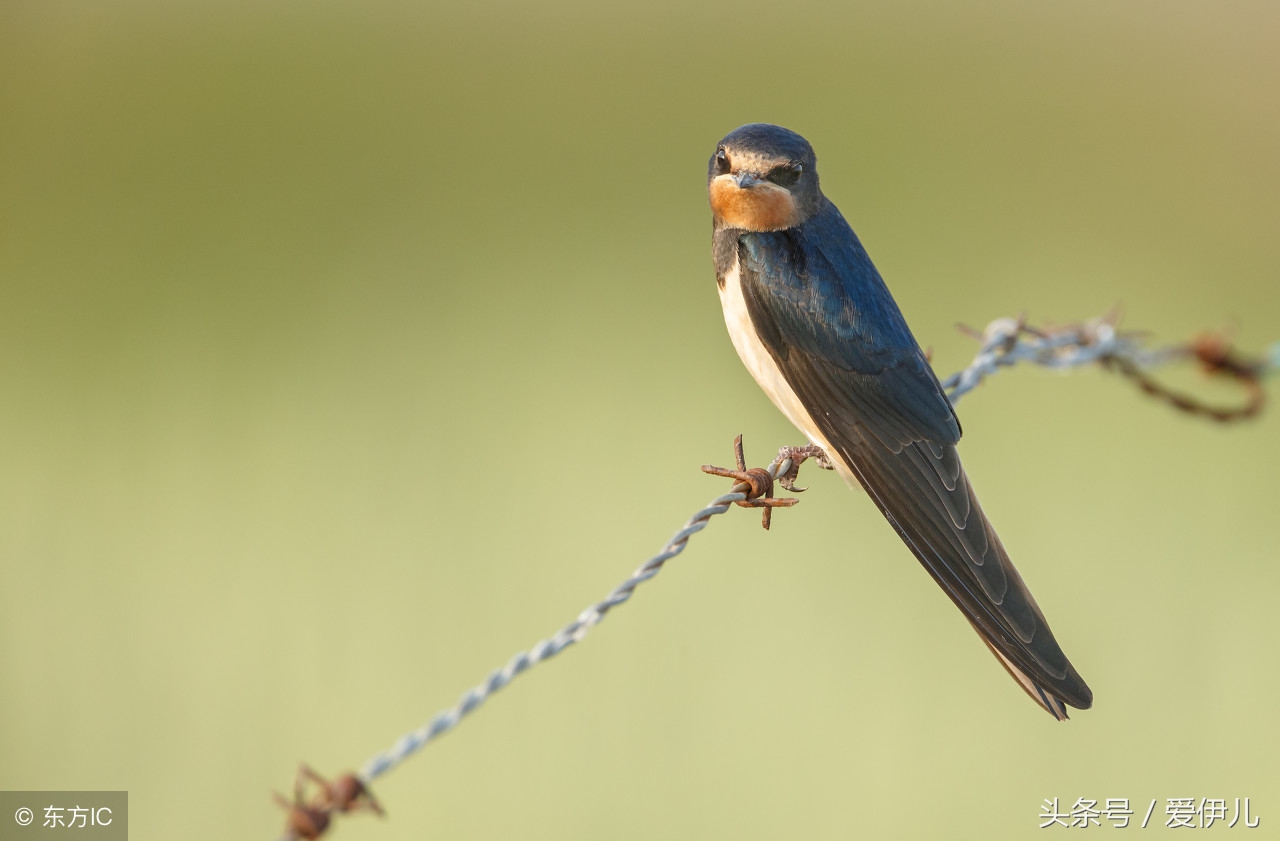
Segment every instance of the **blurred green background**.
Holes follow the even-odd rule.
[[[1224,325],[1247,350],[1280,339],[1277,274],[1280,257],[1280,11],[1274,3],[1079,2],[692,4],[301,2],[7,2],[0,13],[0,788],[129,789],[134,838],[275,838],[283,820],[268,791],[287,788],[299,759],[330,773],[357,766],[618,584],[724,485],[696,468],[726,462],[739,431],[755,464],[798,438],[741,367],[724,331],[711,268],[704,163],[720,137],[744,121],[775,121],[805,134],[817,148],[824,188],[857,229],[943,375],[965,365],[975,347],[953,327],[1026,311],[1035,322],[1069,322],[1124,304],[1128,323],[1169,342]],[[734,510],[581,645],[523,678],[458,729],[377,783],[390,817],[343,820],[334,838],[1021,838],[1036,834],[1044,798],[1161,799],[1149,834],[1161,835],[1165,797],[1250,798],[1265,827],[1280,822],[1277,740],[1277,414],[1227,429],[1174,413],[1107,373],[1012,371],[962,402],[963,455],[986,508],[1097,703],[1059,726],[1023,696],[862,495],[813,470],[804,502],[762,533],[755,514]]]

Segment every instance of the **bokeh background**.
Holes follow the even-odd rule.
[[[720,137],[744,121],[778,121],[814,142],[825,187],[863,239],[942,374],[963,366],[975,348],[954,326],[1026,311],[1035,322],[1071,322],[1123,304],[1128,324],[1169,342],[1225,326],[1245,350],[1280,340],[1277,275],[1280,258],[1280,11],[1272,2],[688,3],[76,2],[6,1],[0,18],[0,787],[130,790],[134,838],[275,838],[283,821],[268,792],[288,787],[299,759],[330,773],[355,767],[619,583],[724,484],[697,472],[703,462],[727,463],[736,432],[757,464],[797,437],[743,370],[724,332],[710,262],[704,164]],[[962,402],[963,458],[1006,544],[1097,699],[1094,709],[1058,726],[1022,695],[861,494],[814,470],[809,494],[764,534],[754,513],[731,512],[585,642],[511,686],[465,724],[377,783],[390,817],[344,820],[333,838],[1021,838],[1036,834],[1044,798],[1161,799],[1149,834],[1160,836],[1166,797],[1249,798],[1265,829],[1280,821],[1276,722],[1280,457],[1277,413],[1227,429],[1175,413],[1107,373],[1013,370]]]

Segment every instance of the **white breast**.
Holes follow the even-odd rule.
[[[842,459],[834,457],[833,449],[819,430],[809,411],[801,402],[782,374],[775,361],[760,340],[748,313],[741,286],[739,269],[735,262],[719,292],[727,328],[735,348],[746,367],[772,401],[811,442],[822,447],[829,455],[847,481],[853,479]]]

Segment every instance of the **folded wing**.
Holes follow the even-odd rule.
[[[809,223],[837,229],[803,237],[796,230],[744,235],[738,255],[745,301],[754,327],[785,378],[805,406],[838,459],[845,463],[921,563],[964,614],[1008,671],[1037,702],[1057,718],[1067,717],[1061,701],[1080,709],[1091,706],[1092,693],[1069,662],[979,504],[955,450],[961,431],[951,406],[878,274],[850,229],[833,207]],[[833,246],[853,253],[830,254]]]

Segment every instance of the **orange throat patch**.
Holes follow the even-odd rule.
[[[747,189],[740,188],[732,175],[725,174],[712,179],[709,189],[711,207],[715,216],[729,226],[757,232],[781,230],[800,223],[800,212],[795,199],[789,191],[773,183],[759,183]]]

